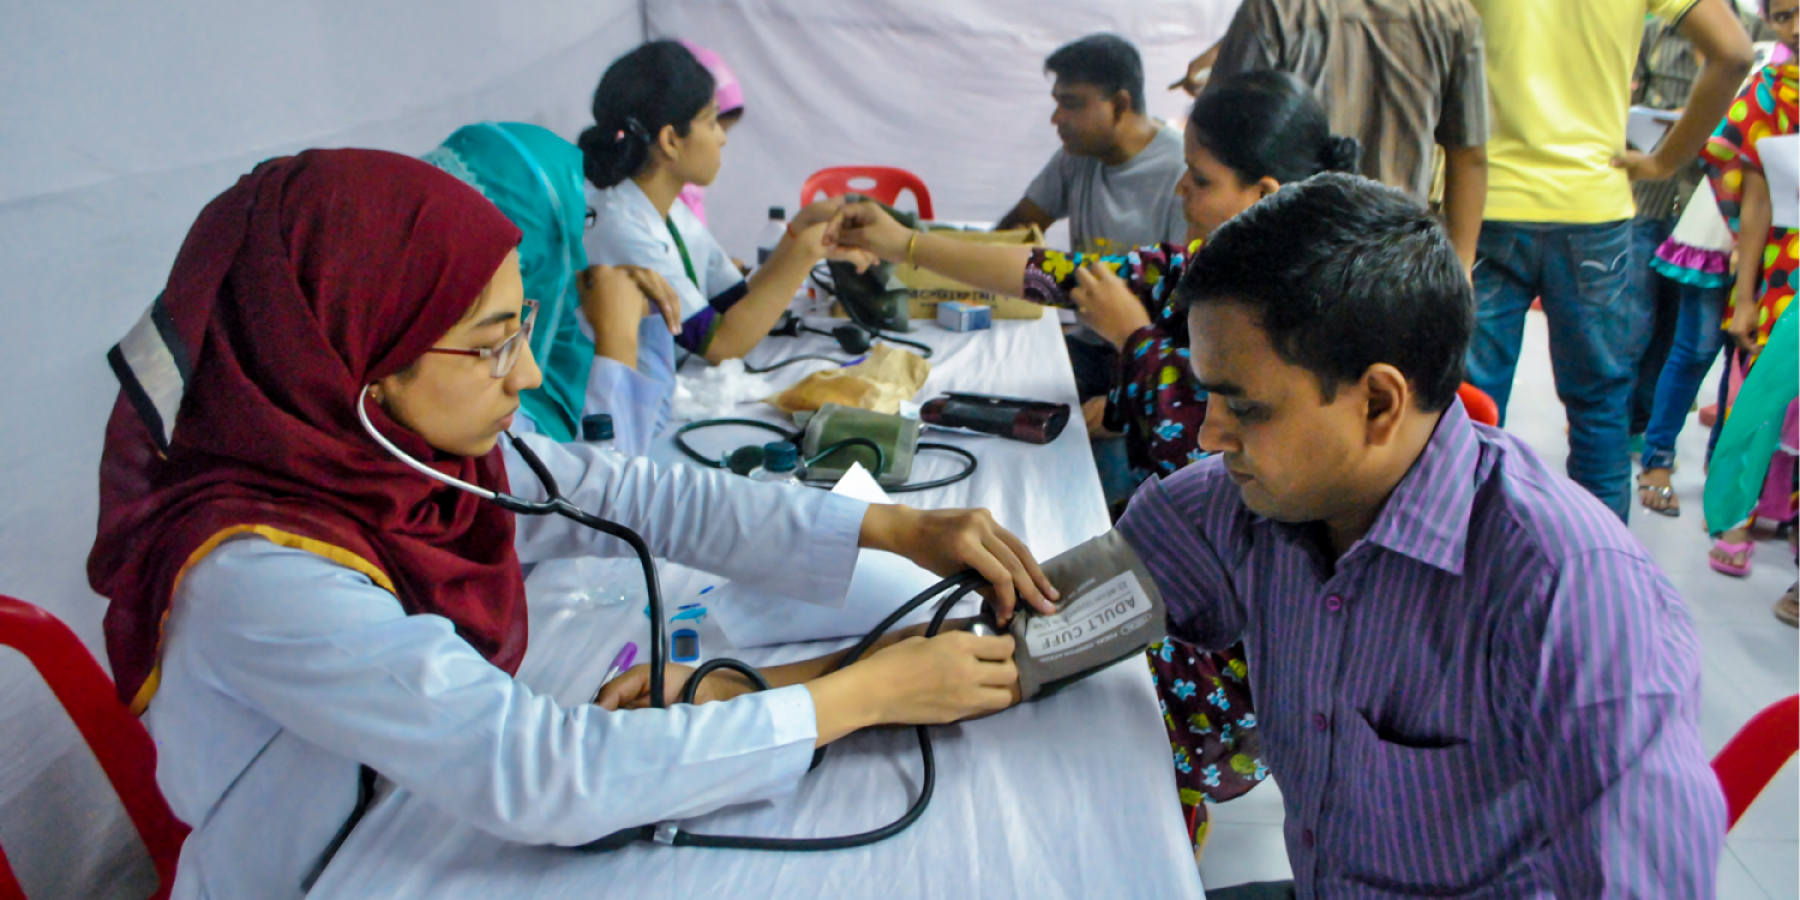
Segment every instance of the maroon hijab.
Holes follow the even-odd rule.
[[[479,653],[511,674],[526,647],[526,612],[510,512],[412,472],[373,442],[358,422],[356,406],[362,387],[406,368],[466,314],[521,233],[473,188],[427,164],[406,156],[369,150],[316,150],[263,163],[203,209],[181,248],[164,293],[149,316],[182,377],[173,422],[160,422],[129,374],[108,424],[102,461],[99,533],[89,558],[89,583],[111,601],[105,619],[107,649],[121,698],[140,712],[154,691],[161,627],[184,570],[230,534],[253,531],[358,569],[394,592],[407,613],[444,615]],[[499,450],[476,460],[438,452],[370,404],[371,421],[403,450],[447,473],[493,490],[507,489]]]

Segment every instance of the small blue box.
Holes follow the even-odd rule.
[[[987,306],[956,301],[943,301],[937,305],[937,323],[948,330],[960,332],[988,329],[992,328],[992,308]]]

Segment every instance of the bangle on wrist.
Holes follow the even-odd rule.
[[[915,255],[915,248],[921,233],[915,230],[909,239],[906,250],[905,257],[906,265],[916,268]]]

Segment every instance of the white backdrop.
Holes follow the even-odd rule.
[[[200,207],[260,160],[310,146],[372,146],[414,153],[427,151],[461,124],[491,118],[521,119],[571,133],[586,116],[593,87],[606,62],[643,39],[639,0],[403,0],[399,2],[204,0],[163,3],[5,0],[0,30],[0,293],[0,562],[0,591],[41,605],[70,624],[104,665],[100,626],[104,603],[87,588],[84,561],[95,530],[97,468],[104,422],[117,388],[103,356],[162,287],[179,244]],[[78,735],[16,653],[0,650],[0,839],[30,897],[88,897],[96,884],[122,890],[140,881],[118,865],[142,853]]]
[[[1055,46],[1090,32],[1109,29],[1135,42],[1145,56],[1151,113],[1174,120],[1184,115],[1187,97],[1165,90],[1191,58],[1221,37],[1238,0],[914,0],[905,4],[816,0],[329,0],[193,0],[171,5],[99,0],[47,3],[5,0],[0,40],[0,311],[0,590],[45,607],[71,625],[103,665],[102,601],[87,588],[84,562],[95,531],[97,468],[104,422],[117,388],[103,356],[160,290],[185,231],[202,206],[260,160],[311,146],[368,146],[421,154],[464,123],[497,118],[542,124],[572,140],[587,119],[591,92],[606,64],[648,35],[692,38],[722,53],[742,80],[748,107],[707,204],[715,229],[728,249],[748,258],[768,205],[795,206],[803,177],[829,164],[891,164],[913,169],[931,186],[940,219],[992,220],[1008,209],[1055,147],[1043,59]],[[1,653],[0,714],[0,843],[70,848],[83,843],[70,827],[79,820],[116,835],[117,819],[66,808],[53,819],[16,789],[56,759],[64,802],[106,803],[90,760],[71,762],[77,737],[9,651]],[[49,868],[72,870],[77,863],[55,858]]]

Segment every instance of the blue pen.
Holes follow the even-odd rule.
[[[598,702],[602,688],[623,671],[631,666],[638,651],[637,644],[628,641],[616,655],[604,677],[601,679],[600,686],[591,702]]]

